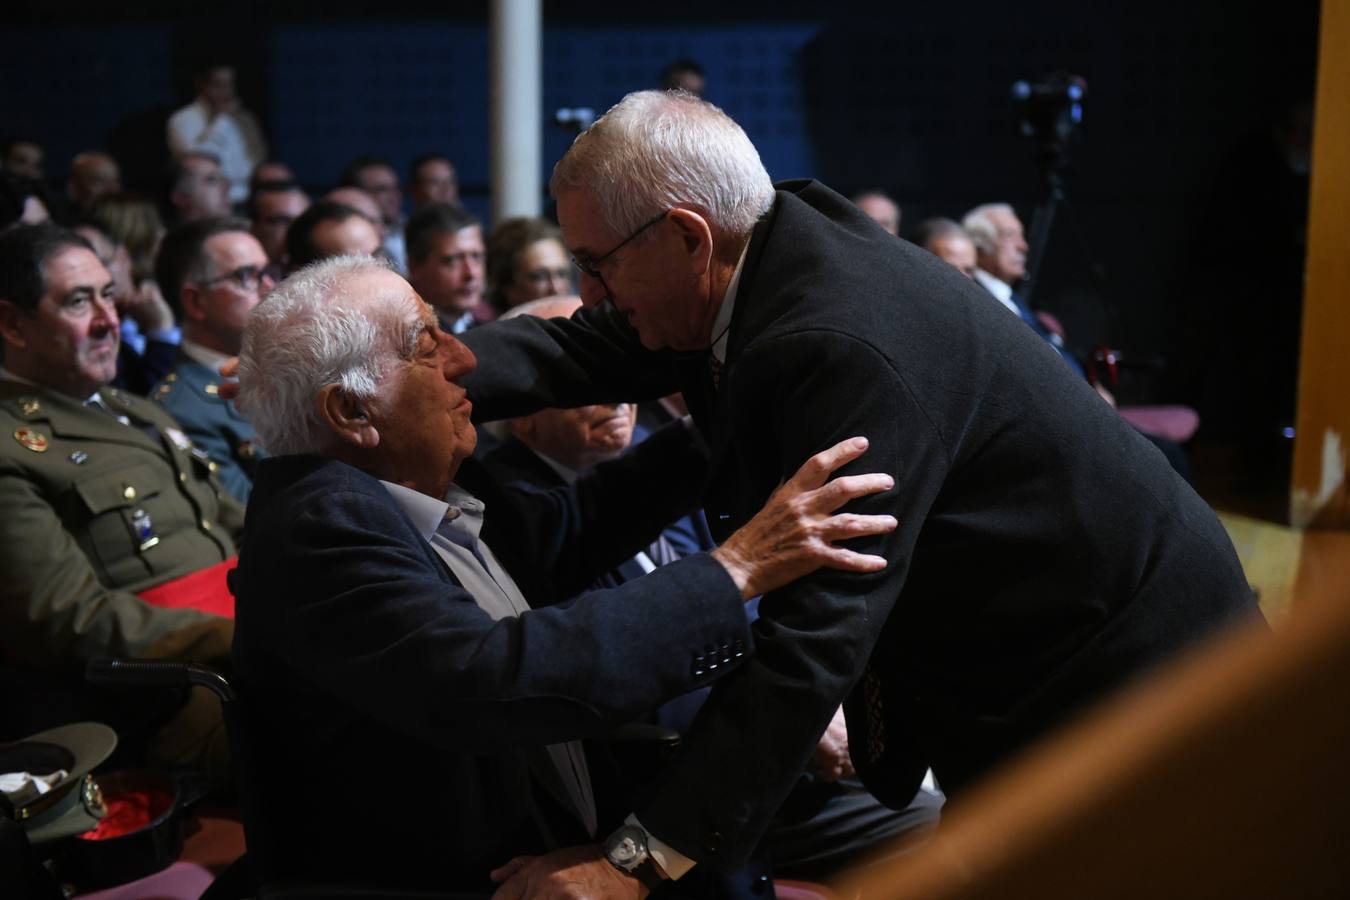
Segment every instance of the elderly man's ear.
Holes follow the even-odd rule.
[[[373,448],[379,444],[380,438],[379,431],[371,420],[363,404],[343,390],[339,384],[328,384],[320,390],[315,400],[317,412],[320,418],[341,441],[359,448]]]

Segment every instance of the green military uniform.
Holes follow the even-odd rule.
[[[219,467],[216,474],[223,487],[240,502],[246,503],[252,483],[252,475],[257,463],[264,455],[257,445],[254,429],[238,410],[235,404],[219,396],[219,375],[209,367],[190,358],[180,349],[173,368],[151,393],[151,398],[171,414],[195,445],[206,452]]]
[[[227,657],[232,629],[225,620],[192,610],[151,607],[135,593],[221,562],[235,554],[235,539],[243,529],[242,507],[220,489],[204,456],[199,456],[170,416],[148,401],[108,387],[100,392],[105,409],[29,384],[0,380],[0,569],[0,644],[10,659],[42,665],[72,663],[98,655],[218,659]]]
[[[67,670],[96,656],[147,657],[220,663],[228,659],[235,622],[192,609],[168,609],[147,604],[136,593],[221,562],[235,554],[235,542],[243,528],[243,508],[219,486],[212,473],[213,464],[188,441],[171,417],[151,402],[109,387],[100,391],[103,408],[33,385],[0,379],[0,573],[0,656],[18,665]],[[224,745],[218,708],[199,695],[153,741],[150,752],[162,761],[186,763],[219,762]]]

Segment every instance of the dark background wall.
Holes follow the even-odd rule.
[[[709,70],[709,96],[745,126],[775,178],[815,175],[844,192],[879,186],[900,199],[909,228],[930,214],[958,215],[981,200],[1008,199],[1028,221],[1042,194],[1032,146],[1017,134],[1010,83],[1061,69],[1087,78],[1086,116],[1066,177],[1073,208],[1052,233],[1038,301],[1063,319],[1075,343],[1124,345],[1142,357],[1167,355],[1175,376],[1149,386],[1193,401],[1209,390],[1200,360],[1216,350],[1207,334],[1210,317],[1225,315],[1222,294],[1205,293],[1206,267],[1224,268],[1225,229],[1257,235],[1284,223],[1215,221],[1216,209],[1241,217],[1242,205],[1219,201],[1247,189],[1247,176],[1290,104],[1313,93],[1317,5],[1313,0],[1269,4],[1146,0],[1125,4],[893,4],[886,10],[808,3],[683,4],[678,8],[603,2],[545,4],[545,110],[581,105],[601,111],[629,90],[652,85],[661,66],[675,56],[693,56]],[[56,18],[45,3],[13,3],[0,13],[6,51],[0,57],[1,131],[30,131],[46,141],[55,185],[73,152],[100,144],[117,152],[133,181],[150,182],[160,170],[162,119],[190,98],[190,65],[203,51],[227,55],[239,62],[242,95],[269,131],[274,151],[316,189],[330,185],[344,163],[360,151],[383,154],[400,167],[426,150],[446,151],[459,165],[469,205],[484,214],[489,175],[486,4],[450,4],[448,14],[432,16],[426,5],[394,1],[378,5],[351,3],[194,6],[149,1],[111,12],[102,4],[74,2]],[[543,122],[546,162],[539,183],[571,137]],[[1296,315],[1298,297],[1268,297],[1277,317]]]

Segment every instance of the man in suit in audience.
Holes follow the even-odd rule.
[[[818,456],[720,549],[666,566],[641,581],[561,602],[654,538],[662,523],[694,502],[707,459],[687,428],[677,425],[603,471],[554,492],[502,489],[470,457],[476,438],[463,381],[477,362],[403,279],[370,257],[344,257],[319,264],[282,281],[249,318],[239,365],[239,400],[273,454],[260,465],[250,502],[250,531],[231,582],[239,602],[234,661],[252,735],[245,797],[268,798],[248,837],[264,881],[314,881],[461,890],[486,889],[489,871],[514,854],[592,837],[605,814],[599,784],[576,743],[737,666],[751,650],[744,600],[826,563],[865,572],[883,564],[831,546],[838,536],[893,527],[890,517],[842,522],[829,515],[833,506],[890,483],[881,476],[824,484],[829,471],[862,451],[847,443]],[[314,821],[340,822],[350,810],[350,793],[333,788],[363,771],[378,782],[411,764],[437,775],[407,790],[381,790],[379,828],[314,829]]]
[[[53,225],[16,227],[0,234],[0,330],[5,359],[0,373],[0,559],[0,651],[7,675],[25,687],[0,691],[11,708],[1,718],[6,727],[33,730],[83,716],[149,732],[152,760],[178,764],[222,762],[226,751],[218,706],[200,698],[184,707],[121,710],[128,717],[118,720],[107,707],[86,705],[89,695],[79,689],[83,661],[102,656],[184,659],[219,664],[227,659],[234,624],[226,617],[193,609],[153,606],[137,594],[168,591],[180,599],[200,599],[201,573],[219,573],[203,587],[216,601],[226,598],[221,564],[233,557],[244,512],[211,475],[211,464],[167,413],[151,402],[110,387],[117,359],[118,325],[112,277],[82,237]]]
[[[81,214],[87,213],[91,205],[99,198],[105,195],[119,193],[122,189],[120,168],[115,159],[108,154],[100,151],[86,151],[77,154],[71,161],[66,190],[66,195],[72,210]]]
[[[287,271],[293,271],[318,260],[346,254],[372,254],[381,252],[381,240],[377,227],[370,219],[355,208],[334,200],[324,199],[313,204],[291,223],[286,236]]]
[[[231,203],[229,198],[230,182],[221,169],[219,161],[212,153],[198,150],[192,150],[175,157],[169,165],[169,203],[173,223],[184,223],[204,218],[230,215]]]
[[[920,223],[913,236],[913,242],[954,267],[968,278],[975,278],[977,259],[975,245],[960,224],[950,219],[938,217],[929,219]]]
[[[403,229],[402,193],[397,172],[389,162],[378,157],[363,154],[351,163],[340,177],[339,185],[359,188],[374,198],[379,212],[379,222],[383,231],[383,247],[386,255],[400,272],[406,272],[407,266]]]
[[[447,203],[456,205],[460,203],[458,178],[454,165],[447,157],[437,154],[425,154],[417,158],[410,164],[408,184],[410,201],[414,212],[433,203]]]
[[[486,285],[485,250],[481,226],[475,216],[458,206],[443,203],[426,206],[414,213],[407,223],[406,236],[408,279],[421,296],[436,310],[443,329],[457,335],[492,317],[484,299]]]
[[[813,181],[772,184],[745,132],[716,107],[679,94],[644,92],[628,96],[573,142],[551,182],[565,239],[581,271],[581,297],[591,307],[568,320],[523,317],[474,329],[464,339],[485,363],[467,383],[483,419],[522,414],[534,408],[664,396],[680,389],[712,448],[714,463],[705,506],[716,536],[740,524],[802,459],[846,435],[862,434],[872,442],[864,466],[883,465],[897,488],[852,504],[857,513],[892,513],[901,524],[894,532],[853,544],[890,562],[880,574],[817,573],[763,598],[755,629],[757,654],[715,688],[688,741],[655,795],[602,844],[517,862],[502,871],[502,898],[559,894],[640,897],[646,887],[629,873],[648,862],[677,877],[697,863],[736,864],[754,846],[842,701],[847,714],[850,756],[870,791],[890,806],[908,804],[929,765],[945,791],[958,793],[1083,709],[1231,621],[1259,616],[1231,543],[1211,510],[1049,347],[951,267],[913,245],[890,238],[844,197]]]
[[[243,219],[216,218],[189,223],[172,230],[163,241],[156,260],[156,279],[166,296],[171,297],[181,316],[182,339],[174,366],[152,393],[152,398],[176,419],[193,443],[211,457],[221,484],[241,503],[247,503],[253,471],[261,454],[253,428],[232,402],[220,396],[220,365],[239,353],[246,317],[272,286],[267,255]]]
[[[286,234],[290,226],[310,205],[310,199],[301,187],[293,181],[262,181],[255,184],[250,195],[249,206],[252,234],[262,245],[269,259],[269,270],[278,280],[285,271],[285,244]]]
[[[975,281],[1004,306],[1020,318],[1043,340],[1053,346],[1070,368],[1081,377],[1086,377],[1082,366],[1066,349],[1063,337],[1047,328],[1030,307],[1016,292],[1015,288],[1026,276],[1025,266],[1028,249],[1022,223],[1010,205],[1003,203],[991,203],[975,207],[963,217],[962,226],[975,246],[976,256]]]
[[[901,222],[901,211],[899,205],[884,192],[877,190],[863,192],[854,196],[853,201],[855,205],[889,234],[898,236]]]

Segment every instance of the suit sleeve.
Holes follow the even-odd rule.
[[[526,611],[522,616],[494,621],[427,556],[431,551],[390,502],[359,489],[328,491],[307,502],[283,525],[285,548],[266,565],[247,573],[238,611],[251,640],[263,642],[320,691],[339,697],[379,721],[451,750],[485,750],[524,743],[548,743],[592,735],[711,680],[750,653],[749,627],[736,587],[719,564],[705,556],[683,561],[640,580],[645,584],[589,593],[566,605]],[[727,665],[708,669],[709,647],[727,659]],[[240,568],[256,565],[247,547]]]
[[[574,407],[596,402],[651,400],[678,391],[673,354],[644,350],[632,329],[608,303],[596,309],[580,311],[570,319],[543,319],[527,316],[489,323],[467,332],[460,338],[478,357],[479,367],[468,377],[467,390],[475,405],[475,421],[489,421],[522,415],[550,407]]]
[[[873,646],[900,593],[920,529],[949,468],[948,453],[900,374],[870,346],[841,334],[813,332],[760,343],[741,358],[725,388],[736,392],[736,440],[764,466],[778,466],[780,477],[790,475],[810,455],[856,434],[869,438],[869,451],[837,474],[888,472],[896,478],[893,490],[850,503],[851,512],[896,515],[900,526],[892,534],[848,542],[855,550],[884,556],[890,564],[881,573],[851,574],[826,569],[763,597],[755,629],[756,655],[715,688],[683,751],[650,804],[637,812],[640,820],[659,838],[693,859],[734,866],[745,859],[806,763],[816,741],[869,662]],[[865,717],[850,716],[850,747],[856,759],[870,753]],[[916,784],[923,771],[922,760],[909,760],[907,767]]]
[[[233,622],[193,610],[153,607],[130,592],[108,588],[101,584],[87,557],[32,481],[15,471],[0,469],[0,545],[0,568],[6,575],[0,582],[0,632],[6,652],[24,661],[46,665],[70,664],[97,656],[135,657],[145,655],[214,662],[228,659]]]
[[[509,518],[489,516],[485,538],[522,587],[530,582],[529,598],[534,607],[570,597],[588,588],[597,578],[647,547],[669,523],[699,505],[707,477],[707,454],[700,438],[681,421],[668,426],[618,459],[599,464],[570,486],[547,489],[518,484],[500,490],[501,500],[517,508]],[[495,486],[467,482],[464,468],[457,480],[482,498],[490,496]],[[510,521],[510,534],[493,528],[494,522]],[[547,578],[530,577],[545,571]]]

